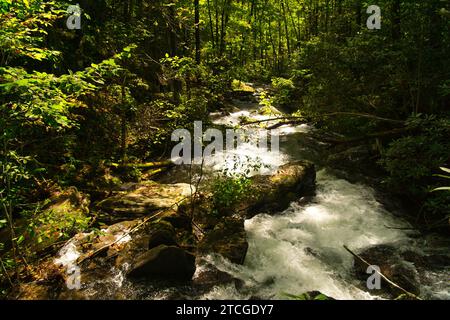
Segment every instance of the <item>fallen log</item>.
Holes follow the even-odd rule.
[[[159,167],[161,168],[152,169],[145,173],[143,176],[144,179],[149,179],[156,175],[166,171],[169,168],[167,167]]]
[[[321,117],[336,116],[342,115],[343,116],[362,117],[381,121],[394,123],[399,124],[405,124],[405,121],[386,118],[364,113],[346,112],[332,112],[334,113],[329,113],[321,115]]]
[[[250,121],[246,122],[245,121],[241,124],[242,126],[254,124],[258,124],[260,123],[273,121],[282,120],[302,120],[306,121],[307,120],[303,117],[287,116],[281,116],[283,117],[279,117],[266,119],[254,121]]]
[[[381,138],[400,136],[403,134],[415,131],[417,131],[417,129],[410,128],[406,127],[402,128],[398,128],[386,131],[375,133],[369,134],[362,136],[354,138],[343,139],[321,138],[318,139],[324,142],[332,144],[347,144],[360,142],[372,139]]]
[[[265,129],[270,130],[272,130],[285,125],[296,125],[304,123],[306,123],[305,121],[297,120],[291,120],[293,121],[280,122],[276,124],[270,126]]]
[[[165,167],[170,167],[174,165],[172,161],[171,160],[167,160],[165,161],[152,162],[142,163],[125,163],[121,164],[117,163],[111,163],[111,166],[117,168],[129,168],[150,169],[155,169]]]

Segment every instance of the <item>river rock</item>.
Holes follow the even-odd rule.
[[[174,227],[170,223],[166,222],[160,222],[156,224],[153,224],[153,228],[150,229],[148,244],[148,248],[151,249],[161,245],[173,246],[177,246],[176,237],[176,233]]]
[[[205,292],[211,290],[214,286],[221,285],[233,284],[237,288],[243,287],[243,281],[239,279],[224,271],[219,270],[218,268],[211,264],[205,261],[200,260],[198,263],[200,266],[197,271],[193,279],[192,284],[196,289]]]
[[[226,217],[221,220],[214,228],[205,235],[198,245],[198,252],[201,254],[217,253],[228,259],[232,262],[238,264],[243,264],[244,262],[248,247],[247,237],[244,226],[244,222],[242,219],[233,217]]]
[[[144,181],[144,182],[136,184],[128,188],[128,191],[123,191],[98,203],[96,208],[108,214],[103,218],[111,222],[115,222],[125,220],[134,219],[140,216],[147,215],[159,210],[172,208],[176,210],[179,204],[188,198],[195,189],[188,184],[183,183],[173,184],[160,184],[153,181]]]
[[[331,297],[326,295],[319,291],[309,291],[300,295],[295,295],[290,296],[292,299],[297,300],[335,300],[335,299]]]
[[[277,171],[271,175],[258,175],[251,178],[252,182],[252,192],[242,202],[241,207],[245,207],[246,218],[251,218],[256,214],[262,212],[270,213],[283,211],[288,208],[291,202],[297,200],[302,196],[306,196],[310,195],[314,192],[316,177],[315,167],[313,163],[306,161],[295,161],[279,167]]]
[[[419,276],[416,267],[413,263],[406,261],[401,251],[395,247],[390,245],[376,245],[369,248],[360,253],[359,256],[372,265],[375,265],[379,267],[382,274],[395,283],[404,289],[416,295],[420,295],[420,289]],[[367,280],[370,275],[366,273],[367,265],[355,258],[354,261],[354,268],[358,276],[363,280]],[[391,285],[382,279],[381,286],[381,291],[390,294],[395,298],[404,292]],[[411,251],[408,251],[408,255],[411,256]],[[418,257],[414,260],[419,259]]]
[[[171,279],[185,281],[191,280],[195,272],[195,257],[191,254],[176,246],[171,246],[161,245],[148,251],[136,258],[136,262],[131,267],[127,274],[130,277],[135,278],[139,278],[143,277],[148,278],[156,278]]]

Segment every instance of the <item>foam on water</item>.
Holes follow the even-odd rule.
[[[370,188],[335,178],[321,170],[318,174],[317,195],[314,202],[304,207],[294,203],[282,215],[272,216],[261,214],[247,221],[245,225],[249,240],[249,249],[244,266],[237,266],[217,257],[208,257],[220,268],[245,281],[249,289],[248,295],[255,295],[259,297],[283,298],[283,293],[297,294],[312,290],[318,290],[337,299],[372,299],[377,298],[357,288],[350,274],[352,266],[352,256],[343,248],[344,244],[355,250],[376,244],[408,241],[407,234],[403,231],[386,228],[385,225],[393,224],[398,226],[401,222],[393,217],[375,200],[373,192]],[[229,287],[216,288],[204,297],[224,299],[243,298],[242,293],[237,293]]]
[[[221,171],[226,170],[231,173],[245,173],[248,168],[251,171],[247,174],[250,176],[257,174],[269,174],[276,170],[280,166],[288,162],[288,157],[279,151],[269,151],[260,149],[254,142],[241,143],[237,148],[230,150],[225,150],[214,155],[205,158],[205,165],[212,168],[215,171]]]
[[[281,136],[297,133],[306,133],[310,131],[311,130],[311,126],[307,124],[302,124],[295,126],[285,125],[278,128],[278,131]]]
[[[59,257],[54,260],[54,264],[69,268],[69,267],[73,266],[80,255],[74,242],[75,241],[71,241],[65,245],[59,252]]]
[[[211,121],[215,124],[219,125],[236,126],[240,124],[243,117],[250,117],[251,114],[250,111],[245,110],[241,111],[240,111],[229,114],[231,115],[221,117]]]

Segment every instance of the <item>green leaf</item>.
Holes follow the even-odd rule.
[[[314,299],[315,300],[329,300],[329,298],[323,294],[321,294],[317,295]]]
[[[450,173],[450,169],[444,167],[440,167],[441,170],[445,172]]]
[[[450,187],[439,187],[441,188],[436,188],[432,190],[432,192],[439,191],[450,191]]]
[[[449,179],[450,179],[450,176],[443,175],[439,174],[435,174],[432,176],[439,177]]]
[[[25,238],[22,234],[17,240],[17,244],[21,244],[25,239]]]

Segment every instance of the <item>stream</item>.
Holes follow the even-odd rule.
[[[193,292],[190,287],[170,286],[161,287],[155,284],[131,282],[117,269],[113,269],[109,280],[92,287],[92,297],[108,297],[134,299],[286,299],[286,294],[298,294],[315,290],[337,299],[382,299],[376,291],[370,292],[361,287],[361,282],[352,273],[353,257],[342,247],[346,245],[357,253],[373,245],[388,244],[422,254],[440,254],[448,257],[449,240],[437,235],[420,236],[402,217],[405,213],[395,209],[388,209],[381,201],[377,190],[364,183],[346,180],[341,172],[327,165],[324,160],[329,152],[324,144],[314,139],[314,126],[303,125],[286,125],[279,128],[280,140],[280,152],[260,154],[255,146],[243,144],[231,155],[223,154],[220,161],[205,160],[206,167],[211,171],[221,170],[225,167],[234,168],[233,161],[257,159],[268,169],[296,160],[308,160],[316,163],[317,177],[317,189],[314,197],[293,202],[285,211],[271,216],[262,212],[245,222],[249,245],[244,265],[236,265],[217,255],[206,256],[208,263],[240,280],[241,285],[219,285],[206,292]],[[450,268],[434,268],[421,273],[418,278],[422,299],[450,299]],[[236,101],[234,111],[227,114],[213,113],[211,118],[215,124],[231,126],[238,125],[243,116],[263,120],[274,116],[262,116],[257,112],[261,106],[256,102]],[[187,182],[187,171],[180,166],[162,176],[160,183]],[[195,276],[199,274],[206,265],[199,264]],[[406,266],[411,262],[402,261]],[[106,292],[98,292],[100,287]]]
[[[289,208],[280,214],[274,215],[260,214],[245,222],[249,243],[249,248],[244,265],[234,265],[218,256],[209,258],[210,263],[244,281],[246,290],[237,290],[232,286],[217,287],[200,298],[207,299],[247,299],[253,297],[269,299],[283,299],[285,293],[298,294],[309,291],[317,290],[336,299],[378,299],[377,293],[371,294],[357,286],[358,283],[351,274],[353,258],[342,246],[345,245],[357,251],[373,245],[384,244],[393,244],[421,252],[428,250],[429,240],[416,240],[417,232],[387,228],[386,226],[409,227],[408,223],[400,217],[401,212],[388,212],[377,199],[375,190],[364,184],[350,182],[333,173],[333,168],[326,167],[323,160],[326,150],[323,143],[316,141],[310,133],[315,129],[308,125],[303,124],[298,126],[287,125],[279,128],[280,140],[280,154],[271,154],[259,155],[246,145],[236,152],[247,159],[257,157],[266,165],[276,166],[295,160],[310,160],[316,164],[317,174],[317,187],[316,196],[306,204],[292,203]],[[421,291],[424,298],[439,299],[450,299],[450,268],[436,272],[430,272],[427,279],[423,279]],[[233,126],[238,124],[243,115],[260,120],[274,116],[253,115],[260,106],[256,103],[236,102],[240,110],[223,117],[216,117],[213,123]]]

